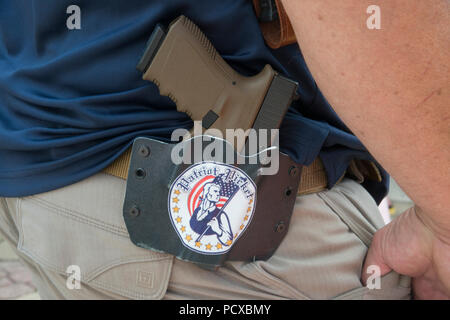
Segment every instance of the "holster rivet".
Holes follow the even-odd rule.
[[[129,211],[130,216],[135,217],[137,217],[140,213],[140,209],[136,206],[132,206],[130,210]]]
[[[280,233],[284,231],[286,227],[284,222],[282,221],[280,221],[276,226],[275,231],[278,233]]]
[[[141,146],[140,147],[138,151],[139,155],[143,157],[148,157],[150,153],[150,149],[147,146],[143,145]]]
[[[146,174],[145,170],[141,168],[139,168],[135,170],[135,172],[136,178],[141,179],[145,178]]]
[[[289,186],[288,188],[286,188],[285,192],[285,196],[288,197],[292,194],[292,190]]]
[[[293,177],[297,175],[299,170],[298,169],[296,166],[291,166],[293,167],[290,167],[289,171],[289,175]]]

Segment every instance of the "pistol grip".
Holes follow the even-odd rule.
[[[138,67],[144,72],[143,79],[154,82],[159,88],[161,94],[169,97],[175,102],[179,111],[185,112],[194,120],[203,121],[204,128],[215,128],[221,130],[224,136],[226,128],[233,129],[240,128],[244,130],[251,128],[270,85],[275,74],[274,70],[268,65],[257,75],[252,77],[244,77],[233,70],[222,58],[207,38],[194,23],[183,15],[170,24],[167,34],[159,27],[155,30],[150,40],[146,51]]]

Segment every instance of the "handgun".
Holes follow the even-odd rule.
[[[167,96],[175,102],[178,111],[184,112],[195,121],[201,121],[203,129],[215,128],[224,133],[226,129],[241,129],[246,132],[250,127],[256,130],[263,129],[278,129],[287,110],[296,95],[298,83],[278,74],[268,63],[258,75],[248,77],[240,75],[226,63],[207,37],[203,33],[190,19],[182,15],[170,23],[167,32],[162,25],[158,24],[153,31],[147,43],[144,53],[137,66],[138,70],[143,73],[143,79],[151,81],[158,86],[161,95]],[[245,141],[241,142],[229,141],[235,146],[236,150],[243,150]]]

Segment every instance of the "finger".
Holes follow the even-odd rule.
[[[364,285],[367,285],[367,281],[370,276],[374,274],[375,271],[378,272],[380,277],[386,274],[392,270],[386,262],[383,252],[383,246],[386,242],[387,229],[391,227],[389,224],[383,228],[376,232],[373,239],[370,247],[367,254],[363,268],[362,273],[361,279]]]

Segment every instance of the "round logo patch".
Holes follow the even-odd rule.
[[[248,175],[240,169],[226,164],[213,162],[202,162],[191,166],[178,176],[171,186],[168,201],[168,209],[171,221],[183,244],[191,250],[204,254],[222,254],[228,251],[245,230],[252,218],[256,202],[256,185]]]

